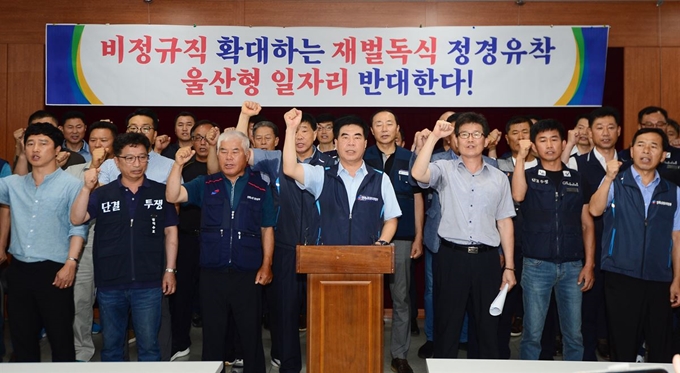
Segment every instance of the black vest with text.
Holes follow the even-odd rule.
[[[93,247],[93,255],[95,282],[97,287],[117,286],[135,282],[146,282],[161,281],[164,273],[165,263],[165,211],[163,207],[165,200],[165,185],[146,179],[150,187],[140,187],[134,197],[137,204],[134,217],[130,217],[128,204],[120,183],[116,180],[97,189],[98,201]]]
[[[522,252],[525,257],[559,263],[568,262],[582,259],[584,255],[581,215],[584,203],[582,187],[579,172],[562,166],[562,182],[558,186],[553,183],[540,164],[525,171],[528,189],[524,200],[520,205],[523,219],[522,230]]]

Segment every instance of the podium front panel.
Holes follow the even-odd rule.
[[[383,360],[383,274],[309,274],[308,279],[308,308],[307,371],[311,373],[365,372],[382,372]]]

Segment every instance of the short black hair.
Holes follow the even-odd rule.
[[[301,123],[308,123],[313,131],[316,131],[317,127],[317,121],[311,114],[305,113],[302,114]]]
[[[531,128],[533,124],[530,117],[525,116],[512,116],[506,124],[505,129],[506,134],[510,132],[510,127],[516,124],[524,123],[528,123]]]
[[[460,133],[460,127],[465,124],[477,124],[481,125],[483,129],[483,134],[485,138],[489,135],[490,131],[488,123],[485,117],[481,114],[473,112],[465,112],[460,114],[457,118],[455,122],[455,127],[454,132],[457,137]]]
[[[368,134],[369,130],[365,122],[359,116],[353,115],[347,115],[341,117],[337,119],[333,122],[333,130],[334,136],[337,140],[339,137],[339,133],[341,128],[348,125],[356,125],[362,128],[364,138],[367,139]]]
[[[152,119],[154,129],[157,133],[158,129],[158,125],[159,121],[157,116],[155,112],[150,109],[146,108],[139,108],[134,111],[127,116],[125,122],[125,124],[126,128],[129,124],[130,119],[135,116],[146,116]]]
[[[85,114],[79,111],[68,111],[62,115],[61,122],[59,122],[63,125],[67,120],[76,118],[81,120],[85,125],[86,123]]]
[[[660,107],[653,106],[649,106],[642,109],[638,112],[638,123],[641,123],[643,115],[647,115],[652,114],[658,112],[662,114],[665,119],[667,119],[668,115],[666,110]]]
[[[260,114],[256,115],[249,118],[249,123],[253,123],[255,124],[262,121],[268,121],[268,120],[264,115]]]
[[[114,139],[113,146],[114,154],[119,157],[126,146],[133,145],[143,145],[147,152],[151,150],[151,145],[149,140],[144,134],[140,133],[124,133],[119,135]]]
[[[680,135],[680,126],[676,120],[669,118],[667,120],[669,126],[670,126],[675,130],[678,135]]]
[[[332,123],[336,120],[335,116],[329,113],[323,113],[318,115],[317,115],[315,119],[317,123],[331,122]]]
[[[255,134],[256,130],[263,127],[267,127],[272,129],[275,136],[275,137],[279,137],[279,133],[278,126],[274,123],[270,121],[260,121],[262,122],[257,122],[253,127],[253,137]]]
[[[606,107],[597,108],[592,111],[588,116],[589,126],[592,128],[594,121],[600,118],[611,116],[614,118],[617,125],[618,126],[620,122],[620,115],[617,109],[609,106],[604,106]]]
[[[54,143],[54,148],[58,147],[63,145],[64,140],[64,136],[61,130],[60,130],[49,123],[37,123],[27,127],[24,133],[24,146],[25,146],[30,136],[35,135],[44,135],[50,138]]]
[[[457,119],[462,113],[463,112],[459,112],[452,114],[448,117],[446,119],[447,122],[456,124],[455,123]]]
[[[563,125],[558,121],[554,119],[543,119],[538,121],[532,126],[531,125],[530,138],[531,142],[534,143],[537,135],[543,132],[555,130],[559,132],[560,140],[566,140],[566,131]]]
[[[665,150],[669,149],[669,142],[668,138],[666,134],[662,129],[658,128],[641,128],[635,133],[631,143],[631,147],[633,147],[637,138],[641,135],[648,133],[655,133],[661,136],[663,149]]]
[[[183,116],[187,116],[192,118],[195,124],[197,120],[195,116],[193,113],[187,111],[183,111],[176,115],[176,116],[173,122],[173,126],[174,125],[176,124],[179,117]]]
[[[116,125],[108,121],[99,121],[95,122],[89,126],[88,135],[92,133],[93,130],[98,129],[106,129],[110,130],[114,138],[118,135],[118,129]]]
[[[190,135],[193,136],[197,128],[206,125],[208,125],[212,127],[218,127],[218,125],[214,122],[210,120],[204,119],[196,122],[194,126],[192,127],[190,131]]]
[[[33,121],[44,118],[53,118],[56,123],[59,124],[59,121],[57,117],[53,114],[52,113],[45,110],[37,110],[29,116],[28,121],[28,125],[30,126]]]
[[[398,126],[399,121],[396,114],[391,110],[389,109],[381,109],[377,111],[373,113],[373,114],[371,117],[371,126],[375,116],[380,113],[385,112],[392,114],[395,120],[395,122]]]

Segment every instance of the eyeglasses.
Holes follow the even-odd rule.
[[[135,160],[139,161],[140,164],[148,163],[149,157],[146,153],[142,155],[136,156],[131,155],[123,156],[118,156],[116,157],[122,159],[126,162],[125,163],[129,165],[134,164]]]
[[[333,129],[333,127],[331,126],[317,126],[317,130],[320,131],[332,131]]]
[[[152,126],[144,126],[140,128],[141,127],[133,126],[128,126],[127,128],[127,132],[132,133],[137,133],[141,132],[146,134],[150,132],[153,128]]]
[[[661,121],[656,123],[648,122],[640,123],[640,125],[644,128],[662,128],[668,125],[668,123],[666,122]]]
[[[204,136],[199,135],[195,135],[191,137],[192,141],[198,142],[207,141],[206,137]]]
[[[469,132],[462,132],[458,134],[458,137],[463,139],[467,139],[471,136],[475,139],[479,139],[483,137],[485,137],[484,136],[483,132],[477,131],[471,133]]]

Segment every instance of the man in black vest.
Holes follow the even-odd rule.
[[[265,371],[261,331],[261,318],[262,286],[270,283],[272,279],[272,260],[274,249],[274,227],[276,220],[271,189],[258,173],[253,172],[247,167],[249,156],[249,140],[243,132],[227,131],[218,138],[217,156],[220,172],[206,176],[200,176],[181,186],[181,172],[184,165],[196,152],[187,147],[179,149],[167,183],[167,200],[176,203],[186,202],[201,207],[200,247],[200,282],[199,289],[203,322],[203,348],[202,359],[208,361],[225,361],[227,324],[229,311],[233,314],[243,348],[244,373]]]
[[[411,277],[411,260],[420,257],[423,247],[422,236],[424,220],[424,207],[422,189],[409,185],[409,163],[412,153],[408,150],[396,145],[396,139],[399,128],[395,114],[387,110],[381,110],[372,116],[371,131],[376,141],[376,145],[369,147],[364,154],[364,160],[366,164],[388,175],[396,194],[402,214],[398,221],[398,225],[393,242],[395,246],[395,263],[394,274],[388,276],[393,306],[391,340],[392,368],[398,372],[407,372],[411,369],[408,363],[407,358],[410,345],[410,307],[417,306],[409,304],[409,292]]]
[[[149,159],[150,141],[143,134],[127,133],[116,137],[113,146],[115,161],[121,173],[116,180],[93,191],[97,184],[98,168],[89,169],[84,176],[85,185],[78,196],[71,211],[71,222],[81,224],[96,218],[93,252],[95,283],[98,289],[98,299],[104,344],[101,355],[103,361],[123,361],[124,347],[127,337],[128,314],[131,314],[137,340],[139,361],[161,361],[161,355],[158,338],[161,320],[161,303],[163,296],[173,294],[176,286],[175,278],[177,247],[177,214],[174,206],[165,200],[165,185],[147,179],[145,173]]]
[[[519,140],[520,149],[512,180],[512,193],[514,201],[519,202],[524,222],[522,229],[523,270],[522,277],[524,308],[524,328],[520,354],[521,358],[527,360],[538,360],[541,352],[541,338],[553,288],[558,308],[564,344],[564,360],[582,361],[583,353],[583,342],[581,332],[581,314],[582,292],[589,291],[593,284],[594,252],[595,247],[592,217],[588,211],[587,202],[584,198],[581,178],[577,171],[569,169],[561,162],[560,156],[566,143],[564,127],[554,119],[539,120],[531,129],[531,140]],[[540,160],[540,164],[525,171],[525,159],[533,147]]]
[[[671,357],[672,308],[680,307],[680,210],[677,205],[680,200],[680,189],[674,184],[660,177],[657,167],[665,159],[668,140],[663,130],[656,128],[642,128],[635,133],[630,150],[633,166],[619,173],[620,162],[614,159],[606,163],[606,174],[600,186],[590,199],[589,210],[593,216],[603,215],[604,227],[601,266],[605,274],[605,297],[611,347],[611,360],[631,362],[635,361],[640,341],[644,338],[648,348],[650,362],[670,363]]]

